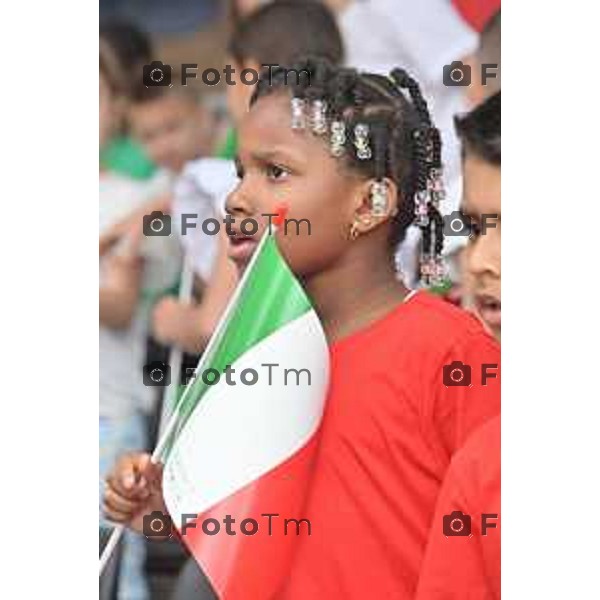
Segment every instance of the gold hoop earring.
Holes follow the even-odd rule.
[[[349,239],[350,241],[354,241],[359,237],[360,233],[358,227],[357,221],[354,221],[351,226],[350,228],[349,235]]]

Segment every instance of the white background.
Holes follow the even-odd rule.
[[[98,8],[95,3],[71,2],[2,3],[0,16],[2,72],[0,123],[2,224],[0,251],[2,256],[0,322],[3,371],[0,448],[3,459],[0,482],[2,596],[8,598],[92,598],[97,592],[98,339],[97,270],[97,50]],[[503,590],[505,598],[598,598],[600,437],[598,260],[600,240],[598,233],[600,197],[598,132],[598,21],[588,1],[560,4],[556,13],[547,3],[505,2],[503,8],[503,119],[505,127],[503,175],[503,506]]]

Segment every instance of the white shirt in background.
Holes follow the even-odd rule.
[[[206,282],[210,277],[218,249],[218,236],[204,233],[201,226],[203,221],[212,217],[219,221],[221,231],[224,231],[225,204],[227,197],[237,184],[238,180],[233,161],[215,158],[203,158],[189,162],[175,184],[172,211],[175,230],[179,233],[186,255],[190,255],[196,274]],[[188,223],[195,223],[195,228],[186,230],[186,235],[182,235],[182,214],[191,214],[195,217],[188,219]]]

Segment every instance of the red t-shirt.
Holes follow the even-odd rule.
[[[489,421],[477,431],[454,457],[447,473],[437,504],[418,586],[417,600],[496,600],[500,598],[500,474],[500,416]],[[452,515],[456,510],[470,517],[470,536],[446,536],[444,517],[449,527],[451,519],[456,516],[465,523],[461,515]]]
[[[470,432],[500,411],[500,377],[481,385],[481,363],[500,364],[500,347],[473,316],[427,293],[418,292],[384,318],[363,330],[334,344],[331,349],[331,383],[323,422],[316,466],[303,517],[311,521],[312,535],[299,537],[291,572],[280,598],[290,600],[413,598],[437,495],[452,454],[464,441]],[[471,366],[471,387],[443,385],[444,366],[457,360]]]

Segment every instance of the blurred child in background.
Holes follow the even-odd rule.
[[[333,64],[341,64],[344,53],[342,39],[333,14],[323,5],[317,2],[299,2],[295,0],[282,0],[277,2],[264,5],[250,12],[248,16],[238,22],[231,36],[228,48],[229,62],[236,72],[232,79],[236,80],[236,86],[228,86],[227,92],[228,108],[234,124],[238,124],[249,109],[249,101],[255,86],[241,84],[240,74],[243,69],[253,69],[260,73],[264,64],[275,64],[281,66],[290,66],[301,56],[314,56],[326,59]]]
[[[151,308],[156,299],[174,284],[179,273],[180,257],[177,247],[168,237],[142,241],[137,231],[124,229],[113,241],[100,260],[99,317],[99,399],[100,481],[112,467],[116,456],[127,450],[146,448],[146,416],[152,407],[151,389],[143,384],[142,374]],[[101,161],[99,183],[99,222],[101,235],[117,223],[125,220],[147,202],[165,189],[165,179],[137,180],[105,168]],[[111,48],[101,40],[100,45],[100,147],[101,151],[121,131],[127,100],[126,76]],[[130,533],[125,539],[125,549],[119,583],[118,599],[146,599],[148,594],[143,574],[145,552],[143,540]]]
[[[461,600],[468,598],[500,600],[500,416],[481,426],[455,455],[449,468],[438,500],[419,583],[418,600]],[[501,96],[499,92],[465,116],[457,120],[457,128],[464,145],[465,188],[462,209],[475,222],[475,234],[465,250],[465,265],[469,278],[469,291],[474,299],[475,309],[487,328],[500,342],[501,328],[501,273],[500,250],[501,224]],[[460,517],[453,529],[444,528],[444,519],[455,511],[459,511],[470,518],[470,524]],[[482,215],[499,215],[494,227],[482,231]]]
[[[466,89],[467,99],[473,108],[500,91],[501,79],[500,71],[501,63],[501,14],[499,9],[489,20],[481,32],[478,48],[469,61],[472,75],[470,84]],[[446,293],[446,298],[456,304],[470,309],[473,305],[473,300],[470,296],[469,271],[464,264],[464,247],[466,242],[464,237],[456,238],[461,243],[455,247],[448,257],[448,261],[451,267],[451,287]],[[483,64],[492,65],[497,65],[497,69],[490,66],[487,70],[489,75],[486,85],[482,85],[482,68]]]
[[[198,89],[176,83],[171,87],[140,87],[134,96],[128,114],[132,135],[138,140],[155,163],[170,174],[172,182],[171,194],[146,207],[146,211],[157,210],[171,214],[173,230],[178,233],[187,259],[187,266],[194,270],[195,284],[193,297],[186,301],[169,296],[161,300],[153,310],[153,337],[162,344],[176,346],[189,353],[196,354],[202,351],[237,280],[235,272],[225,255],[225,233],[213,236],[202,234],[201,221],[213,217],[220,218],[225,197],[236,183],[235,172],[231,161],[203,158],[209,153],[211,137],[211,120],[199,97]],[[195,227],[182,235],[182,217],[184,213],[195,215]]]
[[[123,83],[126,89],[126,95],[130,96],[134,86],[140,78],[141,65],[149,63],[153,54],[152,44],[150,38],[136,26],[130,22],[118,19],[112,19],[102,23],[100,27],[100,41],[111,49],[118,61],[123,74]],[[100,161],[104,169],[142,180],[150,178],[155,173],[155,166],[143,151],[141,147],[128,135],[125,126],[120,131],[115,133],[107,143],[102,145],[100,155]]]
[[[223,201],[235,185],[236,180],[232,162],[219,159],[207,158],[189,162],[175,183],[171,210],[174,228],[179,234],[185,252],[187,267],[193,270],[194,282],[193,297],[187,302],[170,295],[162,299],[156,306],[153,313],[153,337],[162,344],[179,348],[190,354],[195,355],[201,352],[209,339],[228,300],[237,282],[237,275],[226,254],[226,234],[223,229],[218,235],[207,235],[201,231],[202,221],[210,218],[223,219]],[[183,214],[195,226],[183,235],[182,227]]]
[[[131,133],[154,163],[174,175],[180,174],[187,162],[207,155],[210,149],[211,123],[209,116],[201,101],[198,89],[190,86],[182,86],[177,82],[171,86],[150,86],[138,85],[133,92],[131,104],[128,111],[128,120]],[[141,65],[137,76],[141,78]]]
[[[289,65],[300,55],[322,56],[337,65],[343,58],[343,46],[341,36],[333,15],[322,3],[316,1],[282,0],[274,3],[267,0],[239,0],[232,3],[232,20],[233,28],[228,47],[228,62],[236,72],[231,79],[237,82],[235,86],[227,86],[227,104],[232,123],[218,151],[218,156],[225,158],[234,159],[236,152],[236,137],[235,128],[245,112],[254,86],[241,84],[240,74],[243,69],[248,68],[260,72],[263,64]]]

